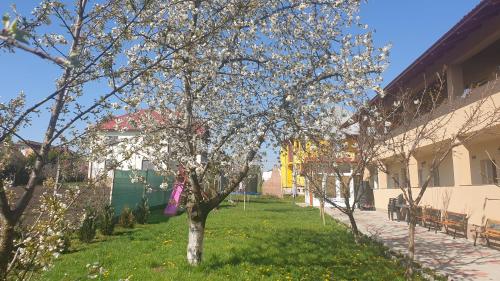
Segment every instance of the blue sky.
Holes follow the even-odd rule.
[[[481,1],[477,0],[396,0],[371,0],[361,6],[360,16],[363,22],[375,30],[374,38],[376,46],[383,46],[391,42],[392,46],[390,54],[390,65],[383,75],[384,80],[383,85],[385,86],[424,52],[445,33],[461,19]],[[279,164],[278,157],[278,151],[269,151],[266,159],[263,164],[265,170],[271,169],[274,165]]]
[[[384,86],[388,83],[410,64],[475,6],[480,0],[421,0],[417,1],[391,0],[374,0],[362,5],[360,15],[363,21],[376,31],[374,39],[377,46],[382,46],[388,43],[393,44],[390,56],[390,66],[384,74]],[[58,68],[41,60],[21,52],[11,54],[0,50],[0,101],[5,101],[22,90],[29,96],[42,97],[54,90],[54,81],[59,75]],[[15,3],[19,12],[27,15],[39,0],[24,0],[20,1],[0,0],[0,11],[2,15],[10,10],[10,4]],[[43,117],[48,115],[42,113],[41,117],[33,121],[33,126],[22,131],[23,135],[27,138],[40,141],[43,136],[44,127],[46,123]],[[265,170],[271,168],[277,161],[277,151],[269,151],[267,158],[264,163]],[[95,92],[99,89],[90,89]]]
[[[387,84],[408,66],[461,19],[481,1],[477,0],[420,0],[416,1],[402,0],[372,0],[362,6],[360,15],[363,21],[376,31],[374,38],[377,45],[383,45],[388,42],[392,43],[392,47],[390,57],[390,66],[384,74],[384,85]]]

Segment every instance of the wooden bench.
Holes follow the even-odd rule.
[[[487,219],[486,224],[483,226],[473,225],[475,228],[475,236],[474,245],[476,245],[476,241],[478,237],[479,236],[486,239],[487,245],[491,247],[492,239],[494,244],[500,244],[500,220]]]
[[[453,234],[453,238],[455,239],[457,232],[457,231],[464,234],[465,238],[467,238],[467,234],[468,218],[466,214],[458,213],[447,211],[444,215],[443,219],[442,224],[444,227],[447,234],[453,230],[454,230]]]
[[[428,227],[429,232],[433,227],[435,229],[435,233],[437,233],[437,230],[440,230],[442,226],[441,215],[441,210],[432,208],[425,208],[423,216],[423,221],[424,227]]]
[[[422,206],[416,206],[415,208],[415,212],[416,224],[422,225],[423,223],[423,218],[424,220],[423,213],[424,215],[424,210]]]

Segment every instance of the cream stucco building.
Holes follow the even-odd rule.
[[[423,81],[437,73],[444,73],[446,98],[441,101],[439,106],[440,116],[453,115],[450,121],[439,131],[445,136],[452,135],[463,121],[468,110],[485,99],[489,100],[482,105],[484,110],[483,114],[491,114],[493,108],[500,105],[500,1],[492,1],[484,0],[436,42],[389,84],[385,88],[385,92],[395,92],[399,89],[406,88],[418,90],[423,87]],[[500,167],[500,127],[497,125],[486,128],[478,126],[476,130],[477,135],[473,139],[455,147],[432,175],[431,186],[427,190],[420,205],[430,205],[437,208],[444,208],[443,204],[448,204],[447,210],[469,214],[469,224],[483,224],[487,218],[500,220]],[[385,171],[375,169],[371,171],[370,183],[374,191],[375,206],[379,209],[386,209],[389,199],[402,193],[393,179],[401,172],[401,167],[391,161],[392,155],[384,155],[382,160],[387,165]],[[415,194],[419,191],[420,185],[429,173],[429,163],[438,144],[429,142],[421,144],[411,161],[409,169],[409,178]]]

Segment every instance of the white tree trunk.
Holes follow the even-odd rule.
[[[405,275],[407,280],[412,280],[414,271],[413,268],[413,263],[415,255],[415,234],[416,220],[414,215],[415,213],[412,207],[409,210],[410,222],[408,232],[408,258],[406,270]]]
[[[205,224],[206,219],[202,219],[201,221],[190,218],[189,221],[189,232],[188,236],[187,257],[188,263],[193,266],[196,266],[200,264],[202,259],[203,247]]]

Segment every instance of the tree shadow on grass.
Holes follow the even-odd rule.
[[[223,267],[231,266],[238,267],[245,265],[255,268],[272,268],[281,270],[281,274],[292,272],[298,278],[309,277],[305,280],[324,280],[325,273],[334,276],[333,280],[341,279],[376,280],[398,280],[405,270],[384,257],[384,249],[372,243],[357,245],[349,234],[344,231],[317,231],[293,228],[281,232],[267,235],[258,235],[250,236],[246,244],[228,253],[210,256],[203,268],[208,271],[216,271]]]
[[[302,213],[305,211],[300,209],[294,210],[292,208],[292,210],[284,208],[280,209],[272,208],[265,208],[267,209],[263,209],[262,211],[274,213],[285,213],[289,214],[294,213]]]
[[[147,224],[155,224],[164,223],[169,221],[171,217],[167,216],[163,214],[163,209],[159,208],[152,210]],[[185,212],[181,212],[176,215],[179,216],[181,215]]]
[[[112,236],[132,236],[134,233],[134,229],[122,229],[118,230],[115,230]]]
[[[222,209],[228,209],[236,207],[237,206],[232,204],[226,203],[228,204],[223,204],[219,205],[215,210],[214,208],[214,211]]]
[[[70,254],[79,252],[87,250],[95,245],[99,245],[107,242],[114,237],[119,237],[123,236],[130,237],[128,238],[133,237],[134,231],[131,229],[118,229],[120,230],[115,230],[112,235],[107,236],[100,234],[95,237],[92,241],[88,242],[83,242],[78,239],[75,234],[75,236],[73,240],[72,240],[70,248],[68,250],[64,251],[64,254]]]
[[[250,198],[252,199],[245,201],[250,204],[256,203],[261,204],[291,204],[291,202],[278,199],[270,199],[254,198]],[[243,204],[244,202],[242,198],[227,198],[226,200],[232,199],[231,200],[238,203],[239,204]]]

